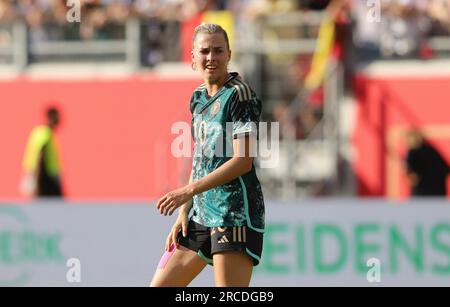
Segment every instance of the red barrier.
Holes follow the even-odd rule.
[[[94,79],[81,81],[35,81],[24,79],[0,82],[0,138],[2,142],[2,150],[0,162],[0,200],[13,200],[21,198],[18,189],[21,173],[21,161],[28,134],[33,127],[42,121],[44,108],[50,103],[56,101],[62,112],[62,124],[58,132],[62,155],[64,188],[69,199],[134,200],[146,200],[155,199],[168,189],[178,186],[189,174],[189,159],[176,159],[170,155],[170,145],[175,136],[171,134],[171,125],[177,121],[184,121],[190,124],[189,101],[192,90],[202,82],[198,80],[143,78],[134,77],[111,81]]]
[[[358,179],[358,194],[364,196],[386,196],[396,199],[401,199],[409,196],[409,189],[406,179],[403,161],[406,154],[405,132],[412,127],[419,128],[425,136],[445,157],[450,163],[450,123],[449,119],[450,111],[450,93],[448,89],[450,82],[450,77],[409,77],[372,77],[361,74],[355,79],[355,87],[357,99],[357,124],[353,139],[357,152],[354,168]]]

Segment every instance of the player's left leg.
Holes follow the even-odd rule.
[[[214,268],[214,273],[215,285],[218,287],[248,287],[251,279],[253,267],[253,260],[248,254],[243,251],[224,251],[213,254]]]

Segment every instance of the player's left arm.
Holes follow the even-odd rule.
[[[215,170],[204,177],[181,188],[168,193],[158,200],[157,207],[161,214],[167,215],[172,215],[175,210],[182,205],[192,199],[193,196],[199,194],[208,190],[227,183],[240,176],[244,175],[252,169],[253,159],[252,151],[250,149],[254,148],[256,140],[254,135],[239,137],[233,140],[233,157]]]

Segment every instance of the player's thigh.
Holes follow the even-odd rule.
[[[249,255],[243,251],[224,251],[213,254],[214,268],[214,273],[215,285],[219,287],[245,287],[249,286],[253,268],[253,261]]]
[[[180,246],[170,257],[163,268],[158,267],[150,284],[151,287],[185,287],[201,272],[206,265],[206,263],[203,259],[199,257],[197,253],[182,246]]]

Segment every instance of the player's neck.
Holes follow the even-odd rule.
[[[227,73],[227,74],[218,80],[216,81],[208,81],[206,82],[206,86],[207,92],[210,97],[212,97],[217,94],[227,81],[229,77],[229,73]]]

